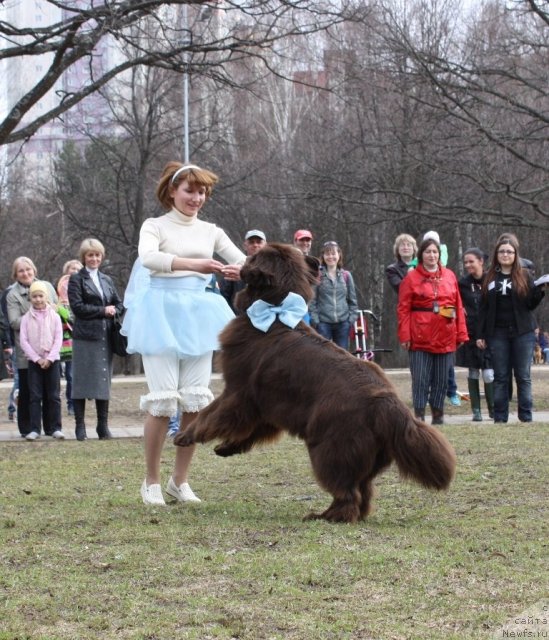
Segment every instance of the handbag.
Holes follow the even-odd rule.
[[[444,305],[440,308],[439,313],[440,315],[448,319],[455,319],[456,317],[456,309],[454,306],[450,305]]]
[[[110,337],[110,344],[112,352],[117,355],[123,357],[128,356],[127,347],[128,341],[127,337],[121,334],[121,330],[123,321],[123,314],[118,313],[112,318],[112,323]]]

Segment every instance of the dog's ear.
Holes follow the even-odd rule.
[[[317,282],[319,278],[320,268],[320,260],[315,257],[307,255],[308,256],[304,256],[310,276],[312,276],[312,282],[313,284]]]
[[[271,287],[274,281],[274,274],[270,272],[266,272],[264,268],[245,266],[241,271],[241,278],[246,284],[254,289],[262,289],[266,287]]]

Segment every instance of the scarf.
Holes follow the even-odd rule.
[[[52,307],[48,305],[44,310],[38,310],[31,307],[27,313],[28,315],[27,334],[29,343],[36,353],[42,357],[50,353],[53,347],[54,343],[56,324],[58,321],[58,315]]]

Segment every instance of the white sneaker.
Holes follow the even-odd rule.
[[[31,431],[25,437],[25,439],[29,441],[33,441],[39,438],[40,436],[37,432]]]
[[[165,506],[165,502],[163,497],[161,488],[160,484],[152,484],[147,486],[146,478],[141,487],[141,494],[144,504],[155,505],[160,505]]]
[[[57,430],[53,432],[52,435],[53,438],[62,440],[66,438],[61,430]]]
[[[178,487],[173,480],[171,476],[166,487],[166,493],[175,498],[179,501],[184,503],[187,502],[202,502],[194,493],[190,487],[188,483],[183,483]]]

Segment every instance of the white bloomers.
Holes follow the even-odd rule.
[[[184,412],[194,413],[202,409],[211,403],[214,397],[209,387],[211,377],[212,361],[213,352],[211,351],[199,356],[188,356],[182,359],[175,354],[147,355],[142,356],[143,364],[149,390],[148,394],[141,397],[140,408],[156,417],[170,417],[176,414],[179,405]]]

